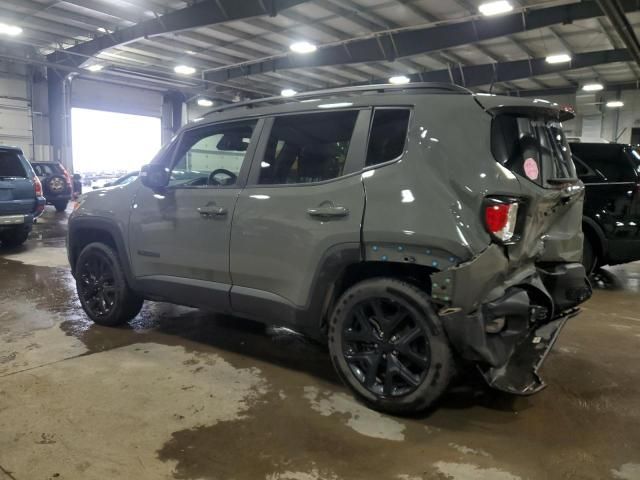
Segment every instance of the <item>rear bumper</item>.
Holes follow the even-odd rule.
[[[487,292],[485,296],[477,300],[467,298],[462,302],[463,306],[473,305],[469,310],[457,305],[454,286],[452,306],[440,309],[440,316],[450,341],[461,357],[478,365],[490,386],[513,393],[530,394],[538,391],[545,386],[536,372],[552,347],[567,319],[578,313],[577,306],[591,297],[591,288],[586,278],[584,267],[576,262],[523,269],[503,278],[497,273],[484,273],[484,277],[498,275],[495,279],[499,284],[483,284],[480,288]],[[473,282],[475,261],[467,264],[467,282]],[[465,267],[461,265],[456,273],[460,275]]]
[[[5,230],[12,230],[18,228],[24,228],[30,231],[32,228],[34,217],[32,214],[15,214],[13,215],[0,215],[0,231]]]

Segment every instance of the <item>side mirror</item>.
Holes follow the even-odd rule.
[[[82,180],[82,178],[80,174],[74,174],[73,177],[74,180],[78,181]]]
[[[170,178],[170,171],[164,166],[157,164],[149,164],[142,167],[140,174],[141,183],[146,187],[155,191],[163,189],[168,185]]]

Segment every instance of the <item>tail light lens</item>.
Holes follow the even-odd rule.
[[[494,199],[489,199],[485,206],[484,218],[487,231],[497,240],[503,243],[511,242],[516,240],[515,236],[515,232],[518,214],[518,203],[515,201],[505,201]]]
[[[64,176],[66,180],[67,185],[70,187],[72,187],[72,181],[71,177],[66,169],[61,165],[60,166],[61,168]]]
[[[34,182],[34,189],[35,195],[39,197],[43,196],[43,189],[42,184],[38,177],[34,177],[33,184]]]

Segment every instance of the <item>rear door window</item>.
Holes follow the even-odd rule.
[[[397,159],[404,153],[408,130],[410,114],[410,109],[382,108],[375,109],[369,139],[369,143],[366,164],[367,167],[391,161]]]
[[[259,184],[296,184],[320,182],[337,178],[343,176],[353,133],[359,111],[340,111],[339,112],[313,113],[282,116],[275,119],[260,169]]]
[[[16,152],[6,151],[0,151],[0,178],[27,178],[27,173],[18,154]]]
[[[546,186],[548,180],[575,179],[576,174],[569,147],[560,123],[554,120],[524,116],[502,114],[495,117],[492,124],[491,141],[491,147],[496,160],[510,170],[542,186]]]

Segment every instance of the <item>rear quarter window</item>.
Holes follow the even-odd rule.
[[[0,177],[19,178],[27,178],[27,173],[20,157],[16,152],[6,151],[0,151]]]

